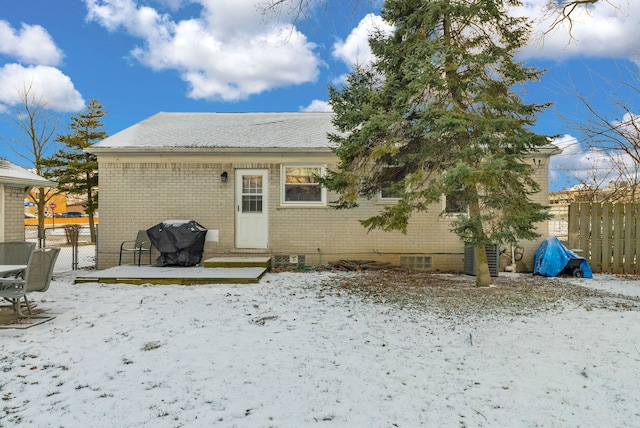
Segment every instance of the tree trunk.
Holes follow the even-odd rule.
[[[475,247],[476,257],[475,261],[476,265],[476,287],[487,287],[491,285],[492,281],[488,264],[488,260],[485,245]]]
[[[44,241],[45,217],[44,213],[46,205],[45,192],[45,188],[38,188],[36,195],[36,203],[38,219],[38,237],[37,235],[38,243],[38,248],[42,248]]]
[[[90,241],[93,243],[97,242],[96,241],[95,221],[93,213],[90,213],[88,219],[90,231]]]
[[[487,287],[491,285],[492,281],[488,265],[488,261],[485,244],[475,245],[476,281],[476,287]],[[481,214],[480,206],[476,197],[469,205],[469,215],[473,218],[479,218]],[[480,229],[475,231],[475,242],[483,242],[485,238],[484,230]]]
[[[92,188],[88,184],[87,195],[86,193],[87,198],[88,216],[88,220],[90,232],[90,239],[92,243],[96,242],[95,217],[95,207]],[[88,173],[86,177],[86,182],[89,183]]]

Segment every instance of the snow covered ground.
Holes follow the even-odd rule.
[[[58,275],[47,293],[32,295],[39,308],[58,313],[55,319],[30,328],[0,330],[0,427],[341,427],[628,427],[640,425],[640,312],[633,310],[608,310],[569,306],[531,316],[441,317],[431,313],[372,303],[344,294],[322,293],[321,281],[340,281],[342,273],[270,273],[257,285],[145,286],[87,284],[73,285],[73,273]],[[598,274],[593,280],[579,280],[580,284],[640,296],[640,282]]]

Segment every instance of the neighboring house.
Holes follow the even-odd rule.
[[[49,218],[58,215],[69,212],[84,212],[86,208],[86,197],[79,195],[63,193],[55,193],[48,198],[44,213],[45,217]],[[25,212],[32,214],[37,214],[37,206],[33,205],[25,208]],[[32,188],[27,199],[33,200],[37,197],[38,189]]]
[[[607,188],[575,188],[549,193],[549,199],[550,213],[553,217],[549,222],[549,233],[564,241],[568,240],[568,229],[569,205],[577,203],[637,203],[640,199],[640,193],[637,185],[630,185],[624,182],[610,182]]]
[[[121,242],[135,238],[138,229],[146,229],[165,220],[195,220],[206,228],[217,232],[217,239],[205,242],[205,258],[215,256],[270,255],[275,265],[318,265],[341,259],[382,261],[414,268],[437,270],[463,270],[464,244],[449,231],[452,218],[440,214],[456,204],[436,203],[428,213],[416,213],[411,217],[407,235],[397,232],[368,231],[358,222],[375,214],[387,204],[396,203],[393,197],[382,195],[376,200],[362,201],[357,209],[335,211],[329,204],[338,197],[314,182],[313,176],[335,166],[337,160],[326,134],[333,131],[331,113],[158,113],[92,146],[88,151],[97,155],[100,175],[100,230],[98,242],[98,269],[117,265]],[[534,197],[538,203],[547,204],[548,156],[559,152],[551,146],[529,159],[536,166],[535,179],[541,184],[541,192]],[[532,269],[533,255],[539,244],[547,235],[547,223],[537,225],[542,237],[538,241],[522,243],[528,267]]]
[[[24,201],[29,192],[32,187],[55,187],[54,183],[39,176],[4,159],[0,158],[0,241],[7,241],[24,240],[25,233],[24,222]]]

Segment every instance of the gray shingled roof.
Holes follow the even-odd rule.
[[[332,125],[333,113],[173,113],[161,112],[144,120],[93,145],[90,151],[94,152],[124,149],[157,149],[202,148],[249,149],[253,148],[296,149],[327,148],[331,147],[326,134],[335,131]]]
[[[32,187],[38,186],[49,187],[55,187],[56,183],[48,180],[40,176],[14,164],[4,159],[0,158],[0,183]]]

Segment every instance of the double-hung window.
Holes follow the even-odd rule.
[[[284,165],[282,168],[282,205],[326,205],[326,191],[318,182],[316,177],[321,176],[325,173],[323,166],[301,166]]]

